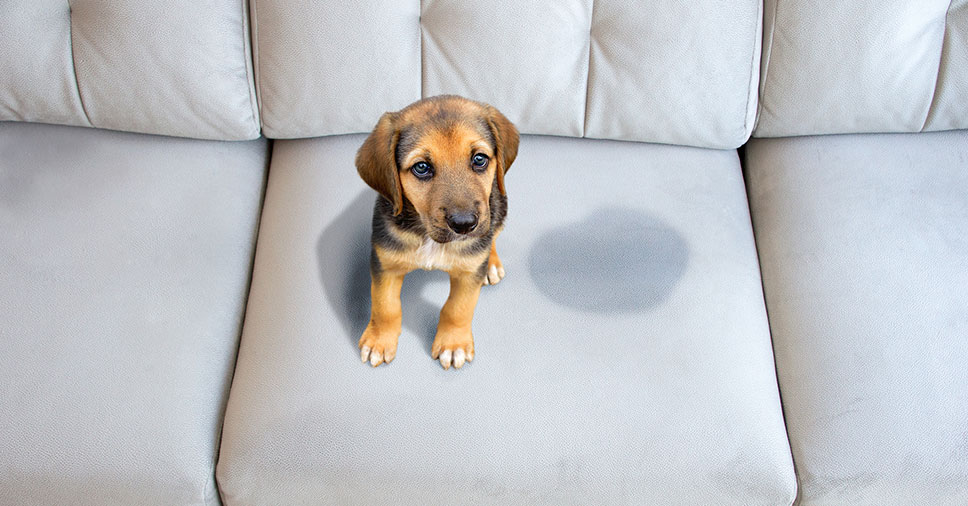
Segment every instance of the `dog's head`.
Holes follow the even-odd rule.
[[[411,203],[431,238],[438,242],[481,236],[488,232],[490,224],[490,197],[494,188],[506,195],[504,178],[517,154],[519,135],[512,123],[493,107],[456,96],[439,96],[418,101],[398,112],[385,113],[357,153],[356,164],[361,179],[392,203],[394,216],[402,212],[405,201]]]

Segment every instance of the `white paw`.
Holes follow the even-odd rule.
[[[365,344],[361,346],[360,353],[361,363],[369,363],[372,367],[376,367],[382,364],[389,364],[395,357],[396,347],[394,342],[392,346],[386,345],[380,345],[380,343],[375,343],[373,348]]]
[[[385,362],[388,363],[393,359],[390,357],[384,357],[383,353],[377,350],[371,350],[369,347],[365,346],[361,350],[361,361],[364,363],[369,362],[371,366],[375,367]]]
[[[485,285],[494,285],[501,281],[505,276],[505,271],[503,266],[495,265],[491,264],[485,276],[483,283]]]
[[[442,367],[446,370],[452,366],[457,369],[461,369],[467,362],[471,362],[474,358],[473,351],[468,352],[463,348],[458,348],[454,349],[443,349],[437,358]]]

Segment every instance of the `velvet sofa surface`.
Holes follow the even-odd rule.
[[[345,504],[383,502],[422,504],[965,504],[968,500],[968,378],[966,374],[968,184],[968,0],[826,2],[627,0],[323,1],[225,0],[179,5],[139,1],[11,0],[0,4],[0,504]],[[436,94],[460,94],[495,105],[526,134],[508,180],[511,213],[497,244],[509,277],[483,292],[474,325],[478,356],[460,372],[441,370],[428,353],[447,282],[441,273],[414,272],[403,287],[404,331],[395,362],[375,370],[359,362],[355,343],[368,318],[368,228],[374,195],[355,174],[352,156],[381,113]]]
[[[440,94],[459,94],[494,105],[512,120],[523,133],[628,140],[717,148],[736,148],[745,142],[754,126],[762,28],[762,4],[756,0],[682,2],[675,0],[628,1],[622,0],[567,0],[550,2],[418,0],[383,0],[365,3],[252,0],[253,45],[258,96],[265,135],[272,138],[297,138],[370,131],[381,113],[399,109],[416,100]]]
[[[746,169],[787,425],[801,488],[800,504],[964,504],[968,499],[968,454],[965,449],[968,407],[968,267],[968,131],[923,134],[857,135],[754,140],[748,147]]]
[[[964,441],[968,428],[968,377],[964,374],[968,296],[965,290],[968,218],[968,158],[966,154],[968,119],[968,1],[827,2],[821,10],[807,3],[766,0],[758,122],[747,148],[745,167],[788,431],[798,474],[800,504],[964,504],[968,499],[968,454]]]
[[[922,132],[968,128],[968,14],[968,0],[903,0],[811,3],[764,0],[764,30],[756,137],[775,137],[828,134]]]
[[[225,504],[441,504],[684,503],[790,504],[796,488],[778,394],[760,278],[737,152],[619,142],[524,136],[516,163],[508,175],[509,219],[496,245],[509,275],[498,285],[485,287],[474,320],[476,358],[462,369],[445,371],[430,356],[430,344],[447,288],[446,274],[418,271],[408,275],[402,297],[404,330],[394,362],[376,369],[360,363],[357,341],[369,317],[369,231],[375,194],[352,174],[353,159],[363,135],[276,142],[239,358],[226,416],[218,476]]]
[[[0,123],[0,309],[0,497],[0,504],[217,504],[218,494],[213,475],[223,411],[234,366],[268,158],[266,141],[231,143],[172,138],[49,125]]]
[[[0,121],[24,121],[92,127],[116,130],[215,140],[251,140],[260,136],[260,120],[254,86],[249,29],[248,3],[243,0],[218,0],[173,4],[135,0],[115,0],[108,2],[92,0],[5,0],[0,7]]]

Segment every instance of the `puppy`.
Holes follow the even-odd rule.
[[[431,354],[445,369],[460,368],[474,357],[474,345],[471,328],[472,318],[482,285],[498,283],[506,273],[495,249],[495,241],[506,217],[507,199],[504,178],[517,154],[519,135],[512,123],[493,107],[456,96],[439,96],[418,101],[400,111],[384,113],[357,153],[356,164],[360,177],[380,194],[375,204],[372,223],[371,278],[371,318],[359,342],[362,361],[375,366],[394,360],[401,328],[401,287],[405,275],[415,269],[447,271],[450,277],[450,294],[442,309]]]

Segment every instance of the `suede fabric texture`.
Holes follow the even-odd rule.
[[[33,505],[206,505],[219,504],[214,471],[223,412],[234,366],[248,283],[267,160],[266,142],[232,143],[179,139],[48,125],[0,123],[0,340],[0,504]]]
[[[726,3],[708,0],[686,4],[672,0],[655,0],[646,4],[616,0],[570,0],[539,3],[504,0],[451,1],[437,0],[380,1],[361,7],[351,3],[302,1],[252,0],[255,61],[264,132],[270,138],[296,138],[370,131],[382,111],[395,110],[421,98],[442,94],[456,94],[492,104],[511,118],[523,133],[629,140],[718,148],[738,148],[750,135],[755,114],[762,27],[761,3],[751,0]]]
[[[260,137],[260,123],[256,103],[246,0],[221,0],[175,4],[134,0],[6,0],[0,4],[0,32],[4,37],[0,49],[0,121],[9,120],[97,127],[106,129],[216,140],[248,140]]]
[[[965,504],[968,500],[968,454],[965,447],[968,428],[968,268],[968,163],[968,131],[950,133],[834,136],[753,140],[747,151],[748,185],[787,425],[801,486],[800,504]]]
[[[496,245],[508,274],[497,286],[484,286],[474,319],[476,358],[460,370],[445,371],[430,356],[430,346],[448,285],[445,273],[417,271],[407,276],[402,294],[403,332],[394,362],[375,369],[360,363],[357,342],[369,318],[369,236],[375,194],[358,178],[352,162],[363,135],[276,142],[239,359],[228,405],[217,476],[225,505],[286,504],[451,504],[684,503],[791,504],[796,487],[778,396],[773,358],[744,186],[736,152],[604,141],[525,136],[508,176],[509,216]]]
[[[917,132],[968,128],[968,43],[968,0],[888,0],[876,2],[824,2],[821,8],[817,3],[765,0],[764,37],[758,121],[754,136],[773,137],[849,133]]]

